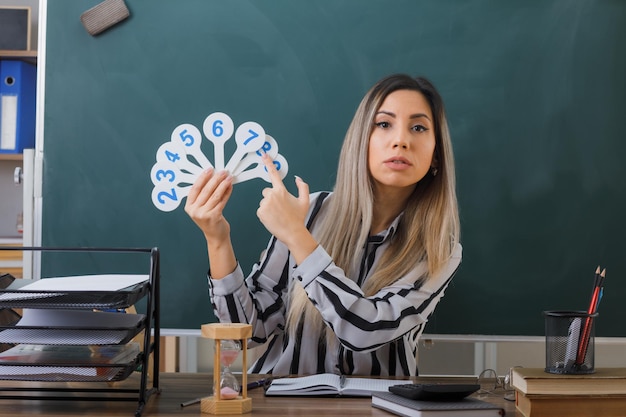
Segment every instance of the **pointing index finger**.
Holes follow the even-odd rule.
[[[271,157],[267,153],[263,152],[262,156],[262,160],[268,172],[271,183],[274,188],[279,187],[284,187],[281,177],[277,170]]]

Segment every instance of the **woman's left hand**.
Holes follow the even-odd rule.
[[[264,154],[262,158],[269,175],[272,186],[263,190],[263,198],[260,202],[257,212],[257,216],[268,231],[294,251],[295,247],[307,237],[312,241],[312,237],[306,228],[305,222],[309,206],[309,185],[296,175],[296,183],[298,190],[298,196],[291,195],[286,188],[269,155]]]

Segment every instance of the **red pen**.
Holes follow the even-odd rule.
[[[580,366],[584,363],[590,336],[593,317],[588,316],[585,321],[578,348],[577,358],[575,363]],[[600,274],[600,266],[598,266],[595,273],[593,290],[589,308],[587,312],[589,315],[596,314],[601,290],[603,282],[606,272],[605,268]]]

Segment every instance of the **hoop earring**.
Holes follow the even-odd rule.
[[[435,167],[431,167],[431,172],[432,176],[436,176],[438,172],[438,169]]]

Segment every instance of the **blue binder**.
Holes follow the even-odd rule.
[[[35,142],[36,89],[36,65],[27,62],[18,60],[0,60],[0,153],[22,153],[24,148],[34,148]]]

